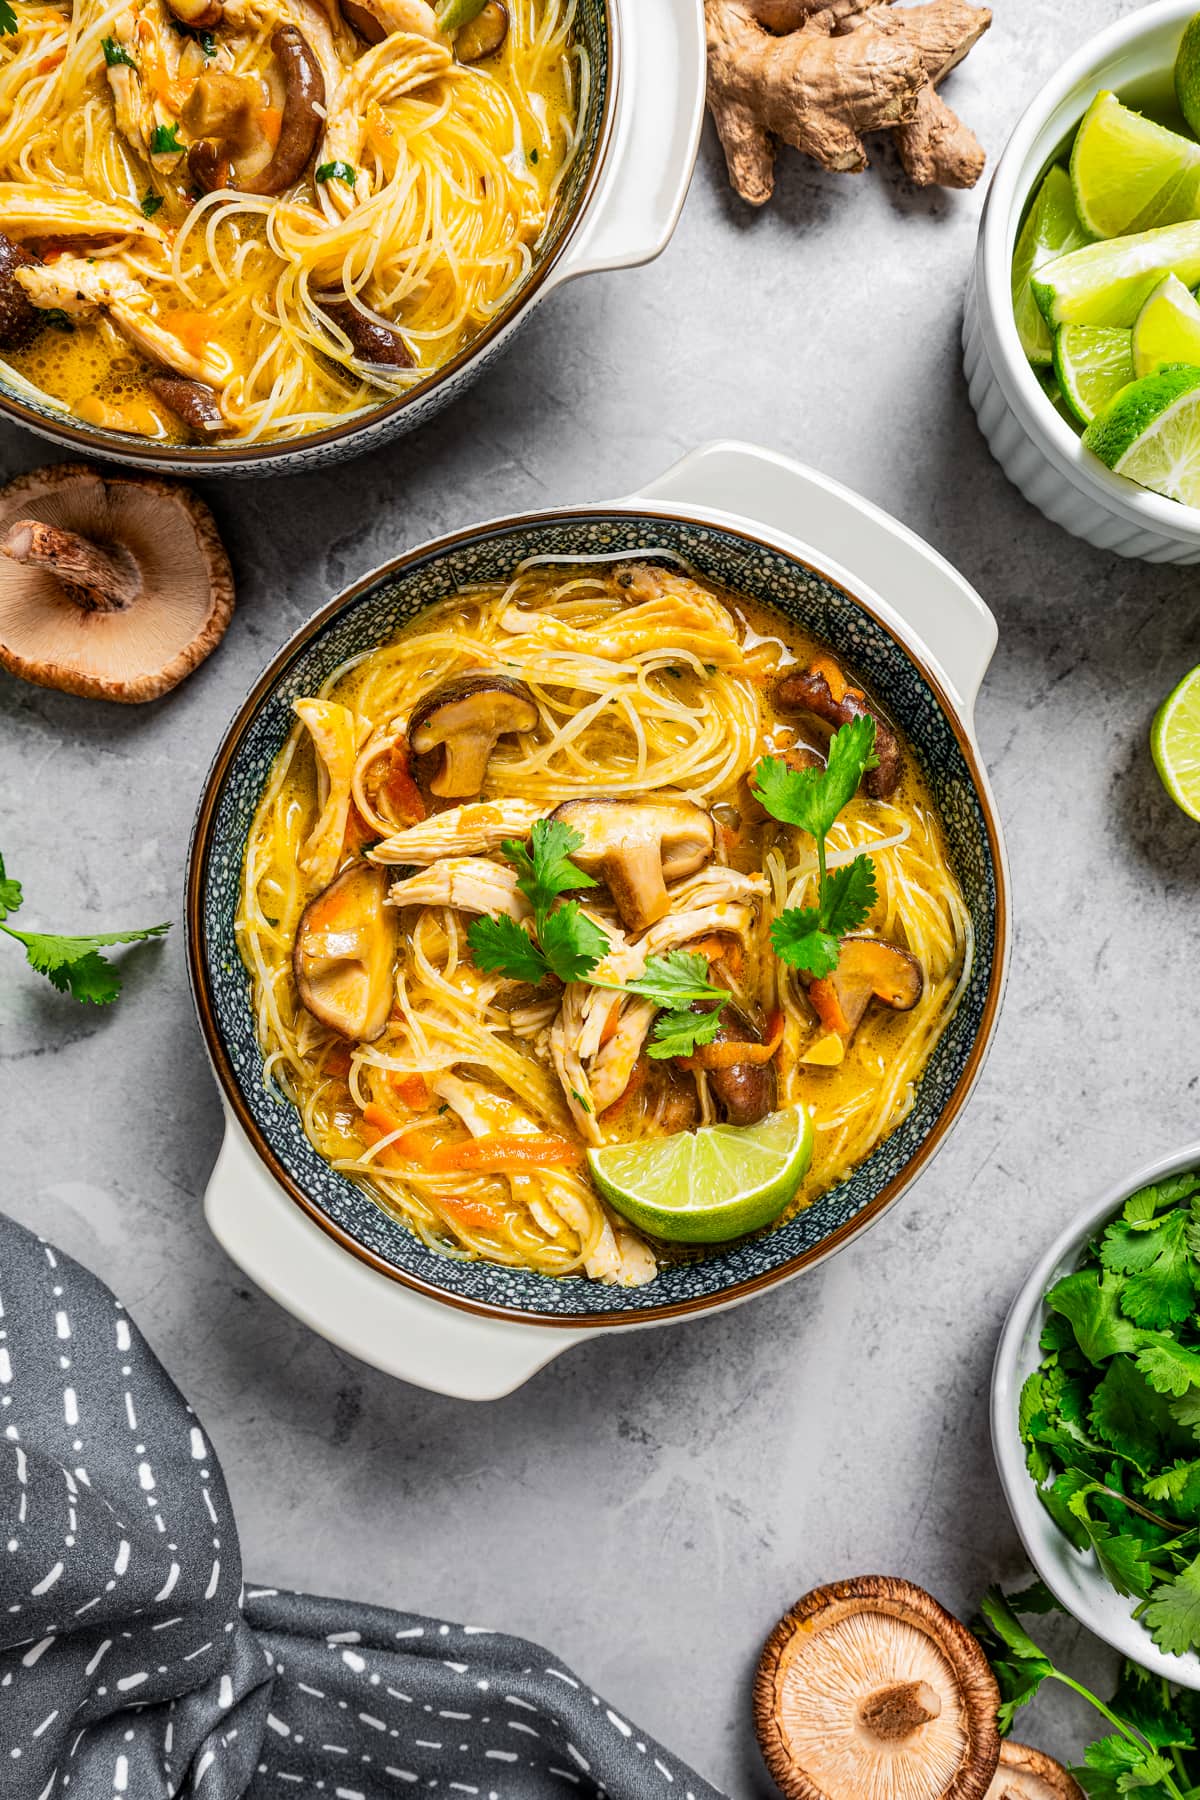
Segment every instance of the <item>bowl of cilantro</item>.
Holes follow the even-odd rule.
[[[1200,1691],[1200,1141],[1113,1185],[1051,1245],[1017,1295],[998,1346],[992,1389],[992,1430],[995,1455],[1006,1498],[1029,1558],[1056,1599],[1096,1635],[1137,1664],[1182,1687]]]

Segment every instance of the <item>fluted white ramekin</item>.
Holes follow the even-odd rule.
[[[1159,496],[1108,470],[1082,443],[1045,394],[1019,343],[1011,299],[1011,266],[1016,237],[1028,199],[1049,165],[1060,155],[1093,97],[1103,89],[1126,90],[1169,79],[1183,29],[1196,11],[1197,0],[1160,0],[1127,16],[1088,41],[1044,86],[1020,119],[995,170],[980,225],[976,255],[966,299],[963,335],[965,368],[971,400],[992,453],[1014,485],[1047,517],[1100,549],[1155,562],[1200,563],[1200,510]]]

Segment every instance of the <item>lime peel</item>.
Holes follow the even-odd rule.
[[[1186,676],[1161,705],[1153,721],[1150,739],[1152,757],[1163,786],[1173,801],[1192,819],[1200,822],[1200,666]]]

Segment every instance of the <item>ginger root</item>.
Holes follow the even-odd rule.
[[[868,165],[863,133],[891,128],[906,172],[918,185],[974,186],[986,161],[977,139],[935,92],[938,83],[971,49],[991,23],[991,12],[962,0],[927,0],[927,4],[892,8],[888,0],[705,0],[708,52],[708,103],[725,152],[731,181],[741,198],[761,206],[773,193],[776,138],[804,152],[830,171],[860,171]]]

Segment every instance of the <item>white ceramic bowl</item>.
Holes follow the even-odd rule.
[[[1027,202],[1048,166],[1063,152],[1087,106],[1099,91],[1111,88],[1137,103],[1146,93],[1167,93],[1182,31],[1196,11],[1197,0],[1162,0],[1133,12],[1090,40],[1058,69],[1022,115],[995,170],[982,217],[964,317],[964,363],[971,399],[991,451],[1014,485],[1050,519],[1099,548],[1155,562],[1190,563],[1200,562],[1200,510],[1169,500],[1112,473],[1083,446],[1078,435],[1049,402],[1021,348],[1013,316],[1010,271],[1016,237]]]
[[[0,382],[0,414],[73,453],[173,475],[264,476],[310,469],[373,451],[391,439],[422,426],[474,382],[513,339],[548,295],[577,276],[641,265],[656,258],[669,243],[685,199],[695,163],[703,117],[705,85],[704,27],[701,0],[583,0],[578,16],[582,39],[593,47],[593,77],[588,150],[577,159],[578,180],[529,275],[490,324],[444,365],[402,396],[320,432],[281,441],[170,446],[86,424]]]
[[[1109,1188],[1064,1230],[1035,1266],[1014,1301],[1001,1336],[994,1365],[991,1399],[991,1424],[994,1454],[1006,1500],[1029,1559],[1051,1592],[1085,1627],[1128,1659],[1182,1687],[1200,1691],[1200,1654],[1168,1655],[1159,1649],[1147,1630],[1131,1615],[1135,1602],[1116,1593],[1104,1577],[1093,1552],[1078,1552],[1051,1519],[1027,1470],[1018,1425],[1019,1398],[1024,1382],[1040,1363],[1039,1337],[1050,1314],[1043,1295],[1061,1278],[1074,1271],[1089,1239],[1116,1214],[1130,1195],[1151,1182],[1200,1168],[1200,1141],[1138,1169]]]

